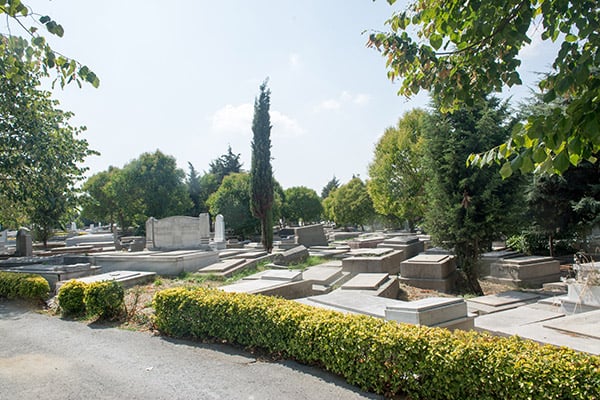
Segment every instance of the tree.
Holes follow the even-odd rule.
[[[424,167],[424,144],[425,124],[428,116],[425,111],[416,109],[404,114],[396,126],[387,128],[384,134],[377,144],[375,149],[373,162],[369,166],[370,179],[367,188],[376,212],[383,215],[392,216],[401,221],[407,221],[410,229],[414,229],[415,225],[422,219],[426,206],[426,196],[424,188],[427,177]]]
[[[517,68],[521,63],[518,57],[520,49],[531,42],[530,28],[540,33],[543,40],[559,41],[561,45],[552,65],[552,70],[538,83],[545,103],[550,104],[558,98],[565,106],[554,108],[551,113],[531,116],[523,123],[515,125],[510,137],[486,152],[469,156],[469,163],[479,166],[502,163],[501,173],[504,178],[519,170],[525,173],[531,171],[561,173],[585,160],[593,163],[600,148],[600,103],[597,98],[600,87],[600,60],[598,56],[600,40],[600,14],[597,2],[589,0],[575,1],[551,0],[508,0],[476,3],[452,0],[437,4],[427,0],[415,0],[407,10],[394,14],[387,22],[391,32],[370,34],[368,45],[377,48],[387,58],[388,76],[392,79],[402,79],[399,93],[409,97],[423,89],[428,90],[439,100],[442,111],[455,110],[463,104],[472,105],[493,91],[501,91],[504,85],[513,86],[522,84]],[[416,42],[408,33],[415,30],[418,38]],[[392,5],[396,0],[386,0]]]
[[[21,204],[27,215],[30,223],[35,224],[38,238],[46,243],[52,229],[61,224],[63,218],[75,205],[76,182],[81,179],[86,169],[80,166],[86,157],[97,153],[89,149],[86,141],[77,137],[85,128],[75,128],[68,123],[73,114],[58,109],[58,101],[51,99],[50,93],[37,89],[40,77],[39,72],[23,69],[20,80],[10,79],[5,75],[0,76],[0,190],[10,201]],[[0,54],[3,60],[6,54]]]
[[[208,197],[207,204],[212,215],[223,214],[226,228],[242,238],[258,232],[260,224],[259,220],[253,216],[250,207],[250,176],[246,173],[234,173],[226,176],[217,191]]]
[[[331,202],[327,201],[327,207],[329,208],[329,212],[336,224],[346,226],[360,226],[363,231],[364,225],[375,217],[375,213],[372,202],[365,184],[359,177],[354,177],[346,184],[341,186],[330,194]]]
[[[220,185],[224,177],[232,173],[237,173],[241,172],[242,164],[239,160],[240,158],[240,154],[233,154],[231,147],[229,145],[227,153],[212,161],[209,165],[209,173],[214,174],[216,177]]]
[[[476,152],[505,140],[511,129],[506,105],[500,105],[496,98],[485,102],[481,102],[471,107],[464,107],[452,113],[447,113],[437,110],[433,113],[430,127],[426,131],[426,162],[428,173],[427,189],[428,199],[428,206],[425,212],[425,227],[435,244],[452,249],[457,258],[457,264],[464,274],[470,291],[483,294],[478,282],[477,262],[481,253],[490,249],[492,241],[519,230],[520,212],[523,208],[520,198],[522,192],[519,177],[513,177],[503,180],[498,173],[498,168],[474,169],[465,166],[465,158],[469,153]]]
[[[315,222],[320,219],[323,209],[320,199],[316,191],[303,186],[292,187],[285,190],[284,195],[285,201],[283,207],[283,215],[286,220],[298,222],[301,220],[305,222]]]
[[[269,111],[270,105],[270,91],[267,87],[267,79],[261,84],[259,96],[255,99],[253,123],[252,125],[253,137],[252,143],[251,180],[250,188],[251,192],[251,208],[253,215],[260,219],[261,225],[261,241],[267,252],[271,253],[273,245],[273,212],[272,208],[274,199],[273,176],[271,162],[271,147],[270,134],[271,128]]]
[[[82,205],[80,216],[84,219],[91,221],[107,221],[112,225],[117,221],[118,209],[118,203],[115,197],[114,191],[110,190],[110,185],[113,175],[117,173],[118,169],[114,167],[109,167],[108,171],[103,171],[95,174],[88,178],[82,186],[83,195],[81,199]]]
[[[33,17],[38,15],[32,12],[29,7],[18,0],[0,0],[0,14],[6,14],[9,34],[0,34],[0,54],[2,58],[0,65],[1,76],[15,83],[28,78],[29,73],[33,72],[42,76],[50,76],[51,71],[55,73],[54,82],[59,82],[63,86],[74,81],[80,86],[82,82],[88,82],[97,88],[99,84],[99,78],[86,66],[55,52],[49,45],[46,40],[38,31],[38,26],[44,26],[50,34],[62,37],[64,33],[64,28],[47,15],[39,17],[38,21]],[[10,25],[11,20],[15,28],[23,30],[23,34],[29,39],[12,35]],[[37,26],[25,27],[26,21]]]
[[[192,164],[188,162],[189,171],[187,176],[186,183],[188,194],[192,203],[192,206],[189,212],[192,216],[198,216],[202,211],[202,206],[203,206],[201,198],[202,190],[201,191],[200,178],[197,172]]]
[[[334,176],[333,177],[323,188],[321,192],[321,197],[322,199],[326,199],[333,190],[337,189],[340,185],[340,183],[338,179]]]

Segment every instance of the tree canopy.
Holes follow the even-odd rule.
[[[550,113],[530,116],[515,127],[508,139],[485,152],[469,155],[469,163],[480,166],[496,163],[502,165],[500,172],[504,178],[516,171],[561,173],[585,160],[593,163],[600,148],[600,103],[597,99],[600,92],[600,8],[597,1],[537,0],[470,1],[452,0],[441,3],[430,0],[415,0],[406,10],[394,13],[388,21],[389,32],[371,33],[368,45],[377,48],[387,58],[388,78],[401,80],[399,94],[410,97],[422,90],[430,90],[439,101],[443,111],[458,109],[461,104],[472,105],[490,93],[501,91],[503,87],[523,84],[517,69],[521,63],[518,52],[532,41],[532,32],[539,32],[541,39],[561,43],[560,48],[554,58],[552,70],[538,83],[545,103],[554,104]],[[396,0],[387,0],[390,5]],[[410,33],[416,31],[416,38]]]
[[[241,172],[242,168],[242,164],[240,161],[240,154],[234,154],[232,151],[231,146],[228,146],[227,153],[214,160],[210,162],[209,167],[209,173],[214,174],[220,184],[225,176],[232,173],[237,173]]]
[[[424,110],[415,109],[404,114],[395,126],[387,128],[377,144],[374,153],[374,158],[369,167],[369,174],[370,178],[367,187],[375,209],[378,213],[387,216],[392,216],[402,222],[407,221],[411,230],[422,219],[426,206],[426,199],[424,186],[427,176],[423,162],[425,147],[425,126],[428,115]]]
[[[332,218],[338,225],[347,226],[353,225],[362,227],[376,216],[371,199],[368,193],[365,183],[358,177],[353,177],[349,182],[332,191],[324,203],[324,207],[328,218]]]
[[[282,213],[285,219],[289,221],[298,222],[301,220],[304,222],[318,222],[323,211],[321,200],[316,192],[312,189],[302,186],[288,188],[284,192],[284,197],[285,199]]]

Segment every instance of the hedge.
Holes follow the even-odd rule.
[[[72,315],[74,316],[86,314],[90,316],[97,316],[103,319],[112,319],[122,316],[124,309],[124,290],[121,284],[115,281],[106,281],[96,282],[88,284],[74,280],[72,280],[62,285],[58,293],[58,303],[63,315]]]
[[[39,275],[9,272],[0,272],[0,297],[4,297],[13,299],[17,298],[35,300],[45,300],[48,296],[50,292],[50,287],[47,281]]]
[[[172,288],[158,292],[153,299],[156,326],[162,333],[173,337],[223,340],[240,345],[259,348],[306,363],[318,365],[345,378],[348,382],[365,390],[388,395],[407,394],[413,399],[600,399],[600,357],[577,352],[571,349],[539,344],[516,337],[505,338],[474,332],[456,331],[397,323],[360,315],[351,315],[320,309],[278,298],[256,295],[228,293],[213,289]]]

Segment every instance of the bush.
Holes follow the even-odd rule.
[[[0,297],[12,298],[17,298],[33,300],[45,300],[48,296],[50,292],[50,287],[47,281],[39,275],[7,272],[0,272]]]
[[[122,315],[124,310],[124,290],[120,283],[113,281],[103,281],[89,284],[85,287],[84,301],[86,309],[89,315],[93,315],[98,316],[103,319],[111,319],[116,318]]]
[[[58,294],[58,303],[63,314],[64,315],[73,315],[75,316],[84,314],[86,310],[84,299],[85,294],[86,284],[82,282],[74,280],[70,280],[60,287]]]
[[[404,393],[415,399],[559,399],[600,399],[600,357],[578,353],[570,349],[539,345],[516,337],[504,338],[473,332],[456,331],[397,323],[360,315],[349,315],[327,310],[318,309],[283,299],[255,295],[227,293],[218,290],[174,288],[161,291],[154,296],[155,323],[162,332],[170,336],[224,340],[246,346],[257,347],[307,363],[319,365],[346,378],[348,382],[370,391],[392,395]]]

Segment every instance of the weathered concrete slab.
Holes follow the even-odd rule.
[[[455,320],[461,320],[467,317],[467,305],[463,298],[446,298],[432,297],[395,306],[388,306],[385,311],[386,319],[398,321],[399,322],[431,326],[435,326]]]
[[[262,257],[268,254],[266,251],[259,251],[253,250],[251,251],[247,251],[239,253],[230,257],[231,258],[254,259]]]
[[[317,296],[313,296],[308,299],[313,305],[318,306],[324,305],[330,307],[350,313],[363,314],[381,318],[385,318],[385,308],[388,306],[398,305],[405,302],[398,300],[375,296],[360,292],[336,290],[328,294]]]
[[[131,287],[140,284],[144,284],[151,281],[156,277],[156,273],[152,272],[128,271],[112,271],[114,272],[105,273],[97,275],[79,278],[75,280],[88,284],[105,281],[116,281],[120,283],[125,287]],[[57,284],[57,291],[62,285],[68,281],[62,281]]]
[[[385,282],[389,279],[389,274],[385,273],[360,273],[341,286],[341,290],[375,290],[381,286]]]
[[[246,279],[255,279],[270,280],[290,282],[294,281],[298,281],[303,279],[303,273],[298,270],[266,270],[245,278]]]
[[[341,261],[339,266],[325,266],[321,265],[310,267],[303,271],[303,279],[312,281],[316,284],[324,285],[328,285],[332,283],[341,278],[342,274]]]
[[[600,339],[600,310],[592,311],[580,314],[573,315],[558,319],[545,322],[543,326],[549,328],[565,332],[597,339]],[[600,340],[598,343],[599,346],[598,350],[600,353]]]
[[[473,298],[468,300],[471,302],[478,303],[486,305],[495,307],[526,301],[534,301],[540,298],[540,295],[533,293],[517,291],[509,291],[506,292]]]
[[[397,274],[400,269],[400,264],[404,258],[403,252],[400,250],[378,249],[369,249],[369,251],[374,250],[387,250],[380,255],[376,255],[368,256],[369,253],[362,253],[362,255],[354,255],[343,259],[342,264],[343,270],[354,274],[359,273],[382,273]]]
[[[540,287],[545,283],[554,282],[560,279],[561,274],[559,261],[555,260],[551,257],[537,256],[519,256],[521,257],[504,258],[490,264],[489,268],[490,270],[489,275],[484,277],[484,279],[499,283],[511,285],[518,287]]]
[[[294,239],[296,244],[300,245],[304,245],[305,247],[318,246],[326,246],[328,243],[327,239],[325,235],[324,228],[322,224],[316,224],[312,225],[294,228]]]
[[[480,330],[485,330],[494,333],[500,333],[511,334],[514,330],[517,327],[563,317],[564,313],[557,312],[526,306],[525,306],[477,317],[475,321],[475,327]]]
[[[58,290],[57,282],[89,276],[97,274],[101,271],[101,267],[92,265],[89,263],[78,263],[74,264],[58,265],[40,264],[26,265],[13,267],[6,270],[10,272],[38,274],[47,280],[52,290]]]
[[[247,260],[243,259],[225,259],[227,260],[222,260],[213,264],[200,268],[197,272],[204,273],[212,273],[221,274],[228,271],[237,266],[242,264]]]

